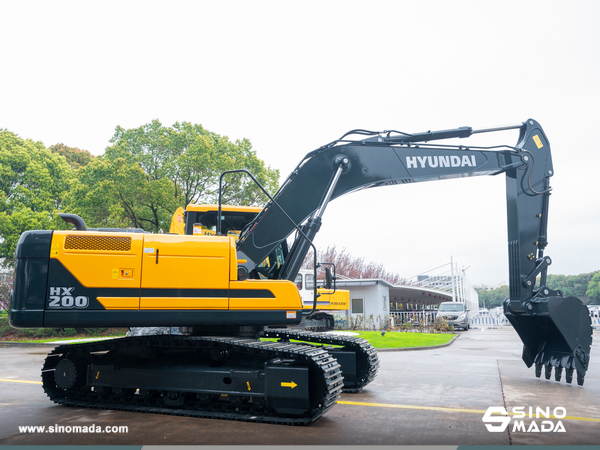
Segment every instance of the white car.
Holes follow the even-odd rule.
[[[439,307],[436,317],[444,319],[453,324],[455,328],[460,328],[466,331],[470,328],[469,319],[469,312],[464,303],[456,302],[442,302]]]

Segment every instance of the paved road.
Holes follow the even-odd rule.
[[[550,381],[534,378],[533,369],[527,369],[520,358],[522,345],[518,337],[510,327],[495,329],[471,330],[463,334],[449,347],[420,351],[398,352],[380,352],[381,369],[377,379],[359,394],[344,394],[337,405],[316,423],[302,427],[248,423],[102,410],[75,409],[55,405],[48,400],[39,384],[16,381],[38,381],[41,366],[48,348],[0,348],[0,413],[0,444],[244,444],[248,445],[285,444],[305,445],[394,444],[464,445],[473,444],[597,444],[600,440],[600,355],[598,342],[592,347],[590,368],[583,387]],[[482,421],[483,413],[489,406],[504,406],[510,411],[515,407],[565,408],[567,417],[560,420],[565,432],[530,432],[513,430],[515,418],[504,432],[490,433]],[[21,433],[18,427],[22,425],[92,426],[128,426],[128,433],[77,434]],[[539,428],[551,426],[541,418],[534,420]],[[524,423],[527,430],[533,421],[527,418]],[[552,427],[558,426],[559,419],[551,419]]]

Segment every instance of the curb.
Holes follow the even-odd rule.
[[[16,342],[12,341],[14,342],[0,342],[0,348],[15,347],[55,347],[61,344],[53,343],[32,343]]]
[[[456,334],[448,343],[432,346],[419,347],[401,348],[393,348],[381,349],[377,349],[377,352],[390,352],[413,351],[435,349],[450,346],[461,334]]]
[[[377,349],[377,352],[392,352],[409,351],[413,351],[433,349],[445,347],[450,346],[461,334],[457,334],[447,343],[433,346],[418,347],[402,348],[397,348]],[[55,347],[64,343],[65,342],[45,343],[32,343],[10,342],[0,342],[0,348],[13,347]]]
[[[16,341],[0,341],[0,348],[5,347],[54,347],[65,344],[75,344],[89,342],[94,342],[119,338],[122,336],[114,336],[116,337],[94,338],[75,339],[71,340],[55,341],[43,343],[31,343]]]

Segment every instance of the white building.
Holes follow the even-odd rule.
[[[445,290],[421,286],[401,285],[394,285],[382,279],[337,279],[336,284],[337,288],[350,291],[350,311],[335,314],[355,317],[362,315],[366,318],[370,317],[384,319],[391,314],[407,312],[422,311],[434,313],[437,309],[440,303],[451,301],[466,303],[473,316],[479,311],[478,295],[465,276],[455,275],[454,282],[443,279]],[[305,303],[312,304],[313,292],[313,271],[302,269],[298,275],[296,282]]]

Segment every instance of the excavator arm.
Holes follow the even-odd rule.
[[[507,203],[510,294],[504,305],[505,314],[524,343],[523,358],[528,367],[535,363],[538,378],[544,365],[547,380],[554,365],[556,379],[560,380],[562,369],[566,369],[567,381],[571,382],[573,370],[577,370],[579,384],[583,384],[583,379],[588,366],[592,331],[587,307],[578,299],[571,297],[564,298],[561,293],[545,287],[547,270],[552,261],[544,252],[547,242],[548,206],[550,191],[550,178],[554,175],[549,142],[539,122],[531,119],[516,125],[475,130],[469,127],[413,134],[391,131],[379,133],[356,130],[345,135],[340,139],[307,154],[283,184],[272,200],[243,232],[237,244],[238,258],[249,274],[296,229],[289,218],[301,226],[304,235],[312,241],[321,226],[321,218],[329,201],[351,192],[374,187],[475,176],[505,174]],[[468,138],[474,134],[494,132],[518,128],[520,136],[514,146],[477,147],[473,146],[440,144],[439,141],[456,138]],[[306,238],[297,233],[289,252],[277,273],[269,274],[273,278],[294,280],[309,248]],[[285,217],[281,210],[285,210],[289,217]],[[357,134],[364,138],[356,139]]]

